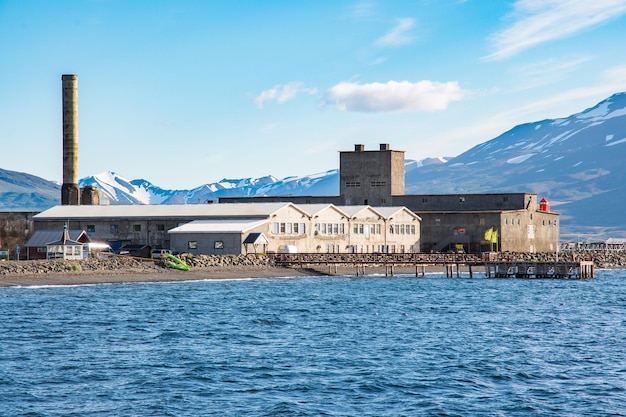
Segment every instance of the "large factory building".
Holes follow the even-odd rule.
[[[247,201],[291,201],[295,203],[330,202],[341,205],[362,204],[400,206],[407,207],[421,218],[421,248],[423,252],[444,252],[455,251],[462,252],[504,251],[515,252],[555,252],[559,239],[559,215],[550,211],[548,202],[544,199],[538,202],[536,193],[460,194],[434,195],[404,195],[404,152],[390,149],[389,144],[380,144],[379,150],[365,150],[363,145],[357,143],[353,151],[340,151],[340,194],[336,196],[306,196],[231,198],[220,198],[219,203],[239,203]]]
[[[378,150],[366,150],[364,145],[357,144],[353,151],[340,151],[340,187],[336,196],[295,196],[223,198],[216,204],[192,205],[99,206],[98,192],[93,187],[79,190],[77,185],[78,139],[77,75],[63,75],[63,171],[62,204],[33,217],[36,230],[84,229],[92,240],[105,240],[115,249],[125,245],[171,248],[175,251],[197,253],[242,253],[252,244],[256,251],[279,251],[283,248],[292,248],[300,252],[404,253],[413,252],[470,252],[499,251],[522,252],[555,252],[559,239],[559,215],[550,211],[548,202],[544,199],[538,202],[536,193],[518,193],[438,195],[405,195],[404,151],[391,150],[389,144],[381,144]]]

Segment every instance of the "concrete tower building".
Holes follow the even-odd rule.
[[[380,144],[380,150],[366,151],[363,144],[357,144],[354,151],[350,152],[344,151],[340,152],[340,193],[346,205],[362,205],[387,206],[392,204],[392,195],[404,195],[405,190],[404,157],[404,151],[391,150],[388,144]]]
[[[78,184],[78,84],[78,76],[74,74],[64,74],[62,77],[62,108],[63,130],[63,183],[61,189],[61,205],[76,205],[80,204],[80,190]]]

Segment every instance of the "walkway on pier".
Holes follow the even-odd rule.
[[[471,278],[476,267],[484,267],[486,277],[503,278],[565,278],[580,279],[591,278],[595,275],[593,262],[584,261],[578,262],[523,262],[494,260],[492,254],[487,253],[482,255],[450,253],[406,253],[402,254],[338,253],[282,253],[271,255],[277,265],[300,268],[327,267],[329,274],[337,273],[338,267],[354,268],[356,276],[365,275],[367,268],[384,268],[385,276],[393,276],[396,268],[415,268],[415,276],[425,276],[427,266],[444,267],[448,277],[460,276],[462,266],[466,267]]]
[[[366,268],[384,268],[386,276],[393,276],[396,268],[414,267],[416,276],[424,276],[426,266],[436,266],[445,267],[447,276],[453,277],[455,273],[460,277],[460,266],[467,266],[471,278],[473,274],[472,267],[478,265],[482,266],[484,262],[481,257],[473,254],[441,253],[430,254],[422,253],[386,254],[378,253],[282,253],[273,255],[275,264],[283,266],[303,268],[318,267],[323,266],[328,267],[328,274],[336,273],[338,267],[354,267],[356,276],[365,275]]]

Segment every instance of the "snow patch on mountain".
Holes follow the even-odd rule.
[[[289,195],[300,196],[305,195],[318,196],[339,194],[339,173],[337,169],[326,171],[304,176],[290,176],[280,180],[270,175],[258,178],[229,179],[225,178],[217,182],[205,184],[190,190],[171,190],[163,189],[143,179],[131,180],[114,172],[104,172],[80,180],[79,186],[93,185],[100,190],[101,203],[108,204],[193,204],[204,203],[217,200],[221,197],[245,197],[281,195],[285,196]],[[445,164],[450,158],[430,158],[418,161],[410,160],[405,160],[405,168],[407,172],[421,167]]]

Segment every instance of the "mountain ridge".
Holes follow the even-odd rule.
[[[419,161],[405,160],[405,194],[437,194],[532,192],[550,199],[552,208],[561,213],[562,230],[571,235],[626,237],[626,225],[620,212],[624,204],[626,169],[620,157],[626,153],[626,93],[617,93],[589,108],[567,117],[520,124],[492,139],[477,145],[453,158],[429,158]],[[335,169],[306,176],[294,176],[278,179],[270,175],[258,178],[224,179],[188,190],[169,190],[161,188],[144,179],[130,180],[111,171],[80,179],[79,186],[93,185],[100,189],[104,204],[198,204],[228,196],[301,195],[321,196],[339,194],[339,171]],[[33,211],[42,210],[60,203],[60,185],[31,175],[0,170],[0,209],[28,208]]]

